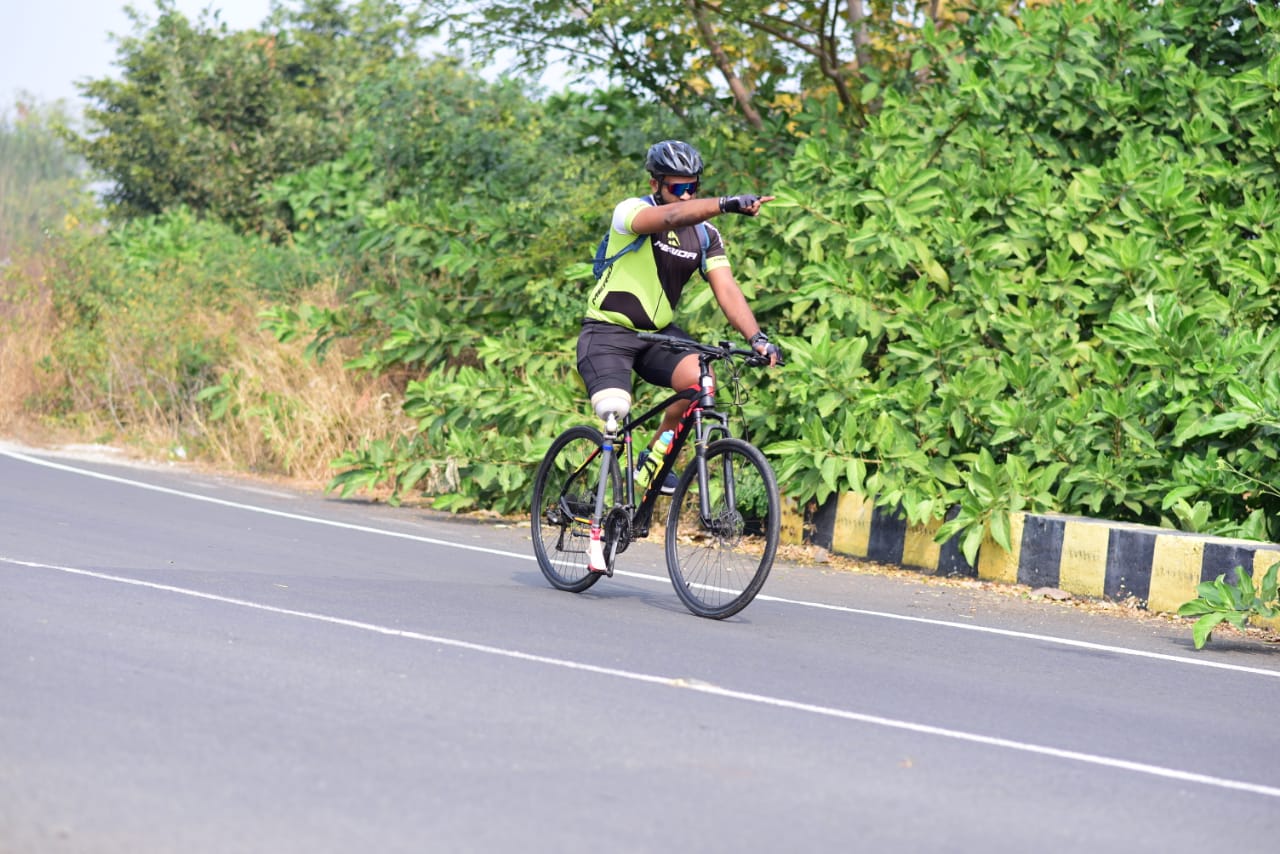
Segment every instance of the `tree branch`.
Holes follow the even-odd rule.
[[[698,4],[698,0],[685,0],[705,46],[711,55],[714,63],[725,79],[729,89],[747,121],[755,130],[763,129],[763,119],[753,105],[751,95],[742,81],[736,74],[722,45],[717,37],[705,11]]]
[[[847,0],[846,14],[853,40],[857,66],[859,70],[869,67],[871,62],[869,52],[869,38],[863,25],[866,16],[863,7],[862,0]]]

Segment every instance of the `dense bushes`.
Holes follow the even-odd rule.
[[[246,134],[266,145],[227,160],[254,192],[232,199],[232,176],[210,171],[214,193],[179,192],[168,203],[118,196],[122,213],[193,203],[198,217],[236,225],[236,232],[177,212],[117,230],[98,275],[66,276],[61,300],[74,307],[60,355],[72,389],[98,386],[94,366],[116,351],[96,318],[148,305],[153,322],[183,323],[164,282],[206,267],[191,300],[213,312],[238,289],[238,253],[279,252],[303,284],[259,292],[265,321],[280,342],[310,341],[313,356],[337,346],[358,376],[386,383],[413,424],[391,421],[382,436],[338,426],[342,489],[426,490],[442,506],[519,510],[541,451],[560,427],[587,416],[571,360],[587,262],[614,199],[644,188],[639,166],[647,142],[667,135],[698,141],[712,166],[705,186],[713,194],[759,189],[779,194],[759,220],[721,220],[739,277],[767,326],[792,354],[787,370],[759,381],[766,386],[748,409],[748,430],[769,449],[788,494],[808,502],[851,488],[903,508],[914,523],[951,517],[941,534],[963,531],[970,556],[986,532],[1006,540],[1008,514],[1018,509],[1059,510],[1275,540],[1280,383],[1276,376],[1277,151],[1280,151],[1280,63],[1276,11],[1241,2],[1135,5],[1116,0],[1040,5],[1014,18],[993,7],[957,15],[953,28],[925,27],[903,61],[867,79],[858,103],[874,105],[856,127],[830,102],[808,97],[794,115],[767,117],[777,132],[765,139],[711,114],[678,119],[619,92],[535,98],[512,81],[483,82],[451,60],[424,63],[404,52],[326,79],[324,100],[299,106],[298,114],[222,124],[231,136],[195,151],[193,177],[212,152]],[[337,66],[317,45],[281,31],[270,45],[248,33],[207,45],[214,69],[261,84],[201,89],[209,65],[168,63],[183,93],[210,97],[209,111],[238,110],[229,97],[285,112],[308,91],[295,83]],[[216,331],[135,340],[169,348],[146,353],[199,419],[247,417],[237,394],[254,385]],[[166,55],[165,32],[131,45],[139,76],[100,98],[145,94],[163,125],[162,89],[144,89]],[[114,115],[98,128],[97,150],[156,152],[145,122]],[[705,288],[691,288],[688,325],[698,334],[722,335],[725,328]],[[272,76],[253,51],[293,49],[287,80]],[[153,242],[177,224],[211,252]],[[337,23],[335,45],[359,44],[371,27]],[[280,130],[301,116],[323,139]],[[244,230],[272,234],[277,243],[245,241]],[[318,302],[297,295],[326,281]],[[374,43],[398,45],[394,27]]]
[[[366,0],[345,11],[332,2],[304,3],[299,10],[276,9],[273,24],[262,31],[229,32],[205,11],[195,22],[176,10],[171,0],[157,0],[158,19],[146,26],[134,11],[139,30],[121,41],[118,60],[123,76],[86,83],[88,134],[70,136],[77,151],[109,182],[108,197],[113,212],[119,218],[151,216],[182,205],[244,230],[278,234],[282,226],[265,193],[278,178],[342,156],[361,117],[352,91],[414,49],[423,32],[419,17],[392,0]]]
[[[45,369],[61,378],[38,404],[45,413],[88,422],[109,433],[128,433],[149,424],[166,424],[175,436],[194,432],[198,395],[214,381],[232,351],[231,335],[259,294],[288,299],[312,275],[309,262],[256,238],[242,237],[223,224],[197,220],[188,210],[176,209],[160,217],[129,221],[100,238],[92,230],[66,229],[54,234],[59,264],[48,272],[52,304],[61,332],[52,343]]]
[[[779,425],[772,448],[784,481],[807,497],[849,488],[903,507],[912,522],[930,521],[959,506],[942,534],[964,529],[970,555],[986,526],[1003,541],[1010,510],[1055,510],[1260,538],[1279,536],[1276,430],[1280,423],[1276,320],[1280,60],[1276,12],[1249,6],[1229,54],[1185,38],[1196,9],[1097,2],[1046,6],[1017,19],[977,14],[956,32],[936,33],[914,66],[937,83],[906,93],[890,89],[865,134],[830,134],[801,145],[788,177],[787,206],[758,276],[796,284],[770,301],[797,340],[797,365],[815,379],[779,388],[782,410],[820,414],[798,430]]]
[[[617,93],[564,95],[536,102],[509,80],[486,85],[447,59],[420,66],[405,66],[359,95],[380,106],[343,161],[298,174],[278,184],[275,198],[299,225],[295,240],[360,260],[362,286],[338,310],[298,315],[283,310],[273,320],[281,336],[309,335],[317,344],[348,337],[362,352],[347,363],[357,371],[400,377],[406,414],[420,425],[417,434],[392,436],[352,448],[335,463],[344,470],[334,482],[346,492],[389,484],[393,501],[404,491],[422,487],[436,496],[436,506],[517,511],[524,502],[533,467],[558,428],[582,416],[581,389],[571,357],[585,289],[585,265],[609,214],[600,200],[643,186],[642,157],[652,135],[660,133],[652,111]],[[619,130],[619,113],[630,115],[632,126]],[[452,130],[446,136],[433,131],[440,122]]]

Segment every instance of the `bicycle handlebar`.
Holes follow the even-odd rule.
[[[662,334],[641,332],[637,333],[641,340],[653,342],[675,351],[689,351],[701,353],[715,359],[728,359],[734,357],[742,357],[746,365],[757,367],[768,366],[770,362],[769,357],[754,350],[734,347],[728,342],[720,342],[716,345],[710,345]],[[785,363],[780,355],[776,365],[781,366]]]

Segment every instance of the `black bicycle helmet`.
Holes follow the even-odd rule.
[[[648,151],[644,168],[655,178],[663,176],[687,176],[696,177],[700,176],[704,168],[702,157],[692,145],[678,140],[667,140],[654,144]]]

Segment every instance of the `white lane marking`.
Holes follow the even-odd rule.
[[[1276,670],[1122,647],[1020,631],[899,614],[861,609],[844,606],[798,600],[792,600],[761,594],[756,599],[798,605],[806,607],[901,621],[912,622],[1027,640],[1039,641],[1058,645],[1182,664],[1221,669],[1276,678],[1280,678],[1280,670]]]
[[[6,456],[25,462],[83,476],[232,508],[299,521],[367,533],[404,539],[506,557],[535,560],[534,556],[428,537],[267,508],[166,487],[107,474],[32,457],[0,447],[0,456]]]
[[[790,599],[761,594],[757,600],[878,618],[911,622],[1109,653],[1276,678],[1280,678],[1280,671],[1204,659],[1160,653],[1045,635],[950,621],[862,609],[811,601]],[[534,555],[460,543],[402,532],[277,510],[160,486],[32,457],[0,446],[0,456],[7,456],[25,462],[79,475],[247,511],[370,534],[386,536],[522,560],[536,560]],[[668,577],[618,570],[614,575],[663,584],[669,584]]]
[[[0,562],[23,567],[56,571],[116,583],[151,589],[244,608],[484,654],[614,678],[696,692],[728,699],[870,725],[1121,770],[1187,783],[1238,791],[1280,799],[1280,787],[1241,781],[1117,758],[985,735],[726,688],[699,681],[643,673],[547,656],[316,613],[290,609],[183,588],[89,570],[20,560],[0,556]]]

